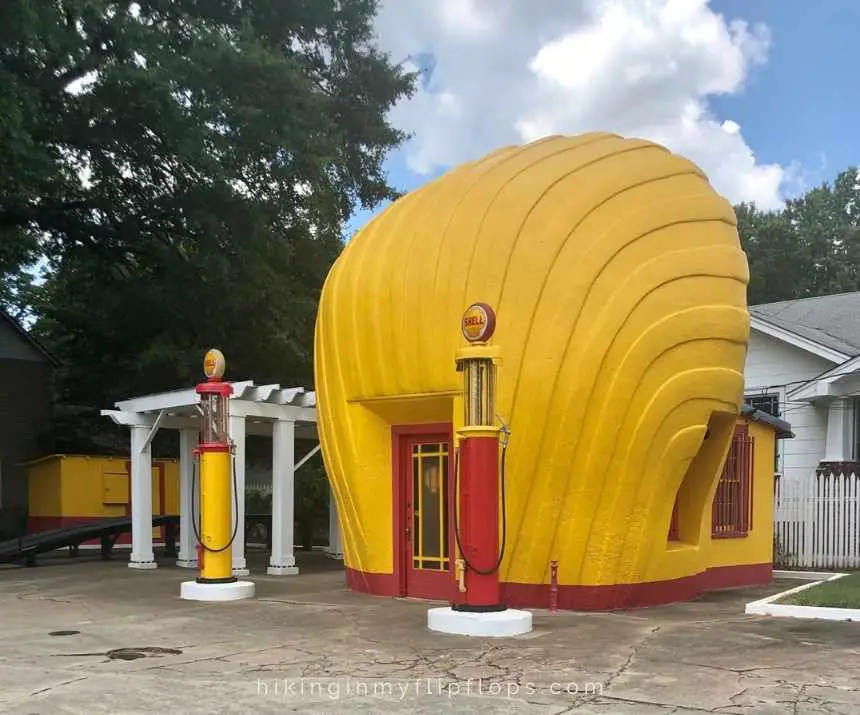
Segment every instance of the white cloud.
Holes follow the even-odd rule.
[[[431,53],[435,59],[432,83],[392,111],[392,122],[415,135],[406,149],[410,169],[424,174],[469,160],[500,146],[534,139],[547,134],[607,131],[655,140],[693,160],[707,172],[716,188],[733,201],[754,200],[764,209],[781,204],[781,185],[790,178],[784,166],[759,164],[735,120],[716,118],[709,109],[709,97],[740,92],[751,69],[766,60],[770,40],[766,28],[724,18],[709,7],[708,0],[400,0],[386,0],[376,21],[380,42],[396,62],[419,53]]]

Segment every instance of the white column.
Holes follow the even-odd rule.
[[[195,458],[193,451],[199,440],[198,429],[181,429],[180,434],[180,538],[177,566],[196,569],[198,565],[197,552],[197,541],[192,517],[196,518],[199,525],[199,474],[195,475]]]
[[[130,457],[131,473],[132,549],[128,567],[140,569],[155,569],[157,565],[154,558],[152,534],[152,471],[151,448],[148,444],[144,447],[151,428],[147,426],[135,425],[131,427],[131,453]]]
[[[827,432],[826,437],[824,462],[837,462],[850,461],[852,453],[851,437],[852,415],[847,400],[837,399],[830,403],[828,410]]]
[[[236,493],[233,497],[232,511],[233,517],[233,523],[236,533],[232,546],[233,576],[245,576],[249,575],[246,562],[245,549],[245,416],[230,416],[230,436],[234,443],[235,449],[233,461],[235,465],[235,481]],[[231,496],[233,487],[231,483]]]
[[[329,491],[329,544],[326,553],[328,557],[339,560],[343,560],[342,540],[341,531],[336,502],[334,493],[330,486]]]
[[[295,435],[295,422],[291,420],[277,420],[273,425],[272,510],[272,551],[267,571],[268,575],[296,575],[299,571],[295,562],[294,547]]]

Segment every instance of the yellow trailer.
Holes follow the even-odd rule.
[[[29,497],[28,533],[82,524],[131,514],[130,461],[128,457],[109,457],[85,455],[51,455],[28,464]],[[179,513],[179,465],[177,459],[152,459],[152,499],[153,515]],[[153,539],[157,542],[162,540],[162,528],[154,528]],[[122,534],[118,540],[118,544],[130,543],[130,534]]]

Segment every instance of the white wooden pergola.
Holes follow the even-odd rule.
[[[235,446],[235,476],[237,495],[232,508],[236,535],[232,547],[233,571],[236,576],[248,575],[245,552],[245,435],[271,436],[273,442],[272,493],[272,550],[267,572],[272,575],[298,574],[294,553],[294,516],[295,472],[320,449],[318,445],[296,462],[295,455],[295,438],[317,440],[315,393],[299,388],[283,388],[278,385],[257,386],[251,381],[233,382],[233,394],[230,399],[230,436]],[[130,429],[131,435],[130,465],[131,469],[132,550],[128,567],[140,569],[156,569],[152,538],[152,469],[151,442],[160,429],[171,429],[180,431],[180,540],[177,565],[190,568],[197,568],[197,548],[192,521],[192,506],[198,498],[199,478],[194,480],[195,458],[193,452],[198,443],[200,424],[200,396],[191,388],[145,396],[117,402],[114,410],[102,410],[101,414]],[[340,532],[335,504],[331,499],[329,555],[341,559]]]

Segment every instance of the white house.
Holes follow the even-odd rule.
[[[789,421],[796,438],[789,440],[780,440],[775,471],[786,479],[807,478],[823,463],[839,465],[860,461],[860,291],[835,295],[750,306],[751,333],[745,371],[746,401],[753,406]]]

